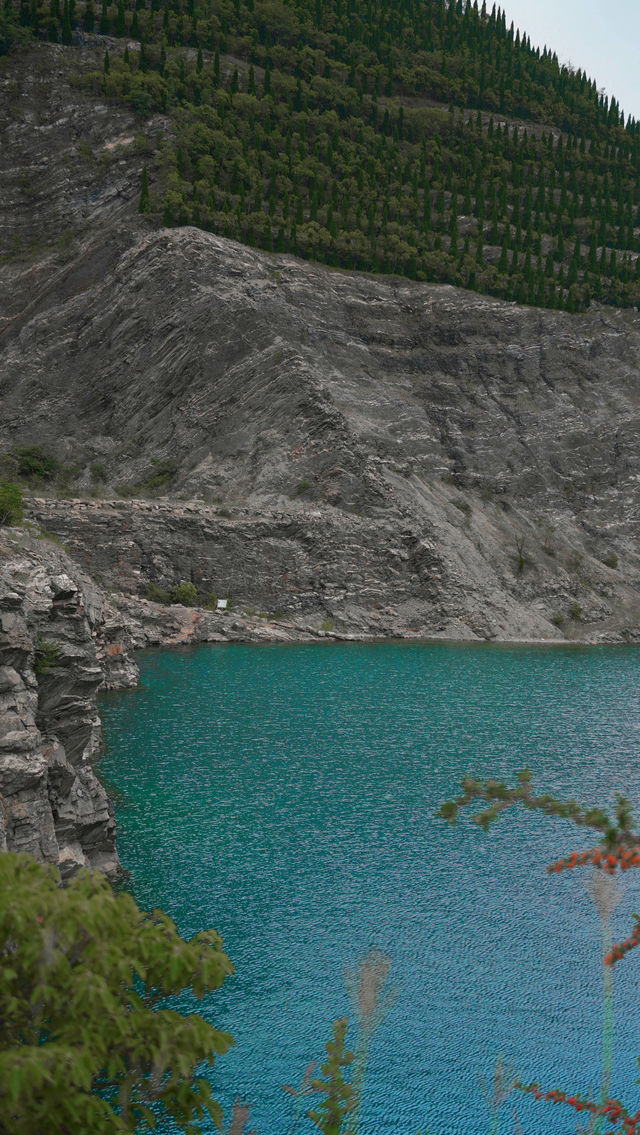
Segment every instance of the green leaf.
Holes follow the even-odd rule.
[[[451,824],[455,824],[459,810],[458,805],[453,801],[447,801],[442,805],[437,814],[442,818]]]
[[[233,1038],[196,1014],[185,1017],[172,1010],[151,1007],[160,990],[189,990],[195,982],[205,991],[218,988],[233,968],[215,931],[207,931],[190,942],[181,939],[172,920],[157,910],[151,915],[139,909],[130,894],[115,895],[105,878],[81,873],[62,889],[56,874],[25,855],[0,855],[0,1048],[0,1082],[18,1119],[6,1135],[32,1135],[36,1132],[106,1135],[155,1129],[162,1114],[174,1115],[181,1130],[193,1129],[193,1119],[209,1111],[217,1124],[223,1116],[206,1079],[197,1074],[231,1046]],[[121,1087],[126,1085],[131,1103],[130,1119],[120,1115],[118,1101]]]

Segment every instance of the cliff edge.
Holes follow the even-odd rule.
[[[83,866],[98,868],[113,877],[121,870],[115,845],[115,822],[111,803],[92,766],[102,743],[96,696],[100,688],[136,685],[138,669],[128,656],[121,620],[83,573],[57,548],[3,531],[0,540],[0,850],[27,851],[39,859],[56,865],[64,878]]]

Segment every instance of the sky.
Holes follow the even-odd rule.
[[[640,120],[640,0],[499,0],[497,6],[504,8],[508,27],[511,21],[530,36],[532,46],[548,47],[557,54],[560,63],[570,63],[577,69],[585,70],[610,97],[615,97],[624,113]]]

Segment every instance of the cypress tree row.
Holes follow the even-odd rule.
[[[167,225],[189,223],[270,251],[287,251],[337,266],[450,283],[527,303],[582,311],[593,299],[621,306],[640,303],[640,128],[582,72],[561,67],[552,51],[536,48],[508,22],[502,9],[464,0],[210,0],[102,0],[99,17],[91,0],[51,0],[47,9],[5,0],[5,27],[69,44],[82,29],[110,36],[102,69],[83,78],[89,90],[130,105],[144,118],[157,112],[171,116],[173,140],[159,154],[150,195],[144,173],[140,206]],[[0,36],[0,52],[12,36]]]

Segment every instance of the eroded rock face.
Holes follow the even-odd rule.
[[[58,549],[38,547],[26,537],[14,538],[6,532],[0,539],[0,850],[31,852],[38,859],[57,865],[65,878],[82,866],[100,869],[113,877],[119,871],[112,806],[92,767],[101,745],[101,729],[95,693],[103,685],[136,685],[137,669],[127,656],[128,641],[118,617],[83,574]]]
[[[575,637],[596,641],[636,639],[640,630],[640,558],[636,539],[640,505],[640,315],[595,308],[580,316],[520,307],[451,288],[355,275],[260,252],[192,228],[137,233],[132,229],[110,233],[110,247],[124,249],[90,279],[72,262],[67,292],[48,291],[2,334],[0,451],[36,442],[82,469],[77,490],[99,492],[111,500],[33,500],[31,517],[67,543],[74,558],[110,588],[131,594],[154,581],[166,589],[184,579],[262,611],[279,612],[317,629],[329,620],[344,633],[438,635],[505,639]],[[168,494],[156,504],[138,500],[148,491]],[[90,470],[97,466],[106,480],[92,485]]]
[[[503,510],[447,485],[419,493],[420,509],[401,504],[416,485],[399,484],[396,508],[374,518],[324,506],[227,510],[197,502],[32,499],[29,503],[30,516],[64,542],[74,559],[117,591],[113,598],[136,646],[205,641],[258,640],[268,635],[335,633],[339,636],[519,640],[639,641],[640,633],[640,571],[633,539],[617,540],[624,566],[604,563],[602,550],[611,545],[596,540],[569,515],[556,530],[520,509]],[[222,617],[207,611],[143,603],[140,597],[151,582],[168,591],[181,580],[192,580],[201,594],[233,598],[232,614]]]
[[[4,410],[0,447],[19,441],[61,439],[60,457],[102,462],[111,483],[143,484],[169,464],[175,473],[170,489],[197,496],[205,490],[227,502],[272,506],[295,495],[367,514],[394,506],[395,476],[415,478],[414,491],[450,477],[462,488],[532,506],[586,515],[596,524],[613,523],[619,532],[630,531],[633,486],[640,470],[636,439],[639,423],[640,318],[637,313],[595,309],[578,316],[523,307],[451,288],[337,272],[283,256],[270,256],[192,228],[129,235],[130,246],[92,279],[84,277],[82,260],[69,266],[69,278],[77,272],[77,293],[68,298],[53,291],[5,332],[1,373]],[[116,249],[122,236],[116,228],[104,245]]]

